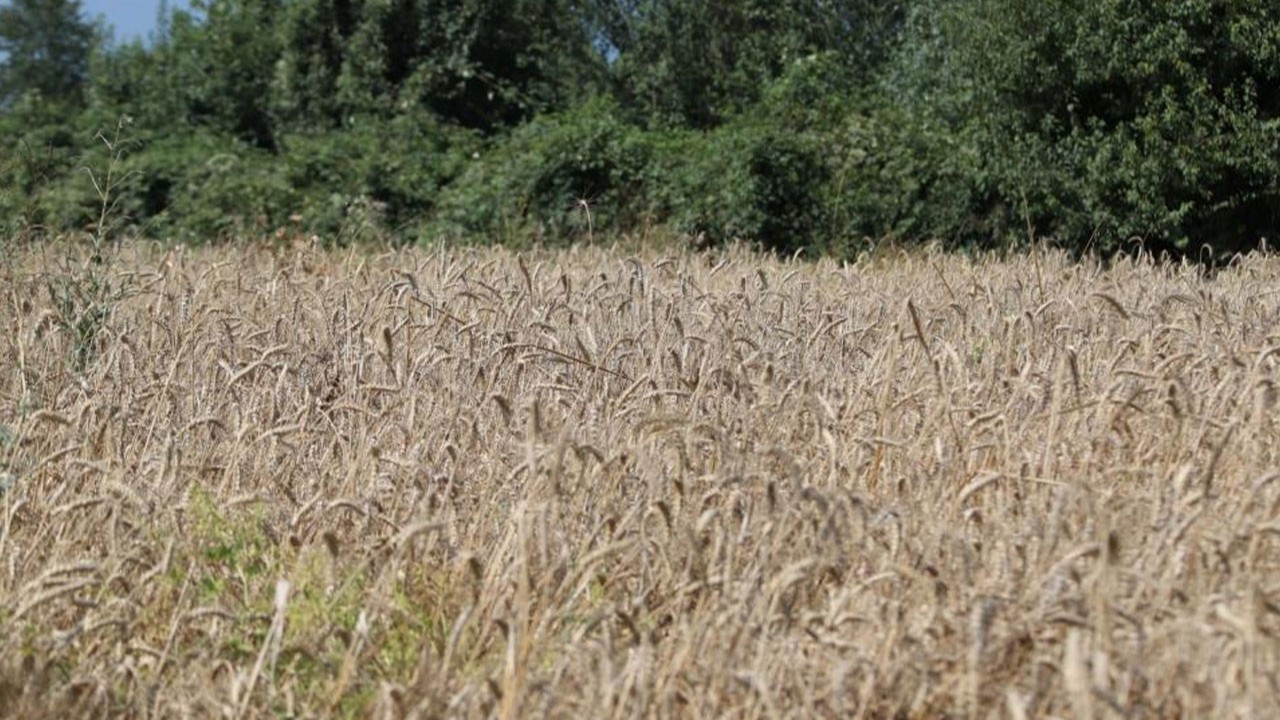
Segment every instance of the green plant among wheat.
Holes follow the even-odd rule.
[[[105,167],[97,171],[87,165],[82,169],[93,188],[98,205],[97,221],[86,230],[87,239],[82,248],[76,248],[82,257],[70,253],[64,258],[59,268],[47,276],[45,286],[54,311],[55,325],[70,338],[69,362],[76,372],[82,372],[95,356],[100,333],[110,320],[114,307],[130,292],[127,283],[112,275],[113,240],[120,224],[118,189],[131,175],[121,172],[121,166],[130,144],[126,131],[133,119],[122,114],[111,136],[101,132],[96,135],[106,149]]]

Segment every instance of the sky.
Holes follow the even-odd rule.
[[[158,8],[160,4],[159,0],[82,0],[82,5],[87,19],[92,20],[102,15],[110,25],[114,26],[116,41],[123,42],[137,38],[146,39],[147,35],[155,28]],[[169,7],[184,7],[187,3],[182,0],[170,0]]]

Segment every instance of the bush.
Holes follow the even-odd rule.
[[[731,239],[752,239],[767,249],[788,253],[801,249],[846,256],[854,254],[868,242],[887,237],[917,239],[943,238],[956,245],[976,242],[990,232],[978,159],[973,139],[927,112],[909,112],[887,95],[857,85],[857,75],[830,53],[811,56],[796,62],[765,90],[762,102],[732,122],[706,134],[683,134],[661,155],[670,159],[665,207],[675,228],[716,242]]]
[[[125,167],[136,179],[127,185],[120,205],[121,211],[139,225],[144,235],[198,242],[218,241],[247,235],[262,235],[283,224],[298,205],[298,195],[281,172],[273,154],[225,136],[196,132],[182,136],[166,135],[150,143],[143,143],[139,150],[127,158]]]
[[[831,157],[836,166],[831,187],[834,228],[841,229],[855,242],[864,239],[941,240],[951,248],[990,244],[1005,233],[1007,217],[991,199],[981,158],[971,134],[955,130],[928,112],[910,112],[884,99],[850,115],[831,140]]]
[[[742,119],[713,131],[645,130],[623,121],[612,102],[597,101],[571,111],[537,118],[496,143],[454,183],[445,189],[429,232],[453,238],[483,237],[500,242],[525,241],[559,242],[589,237],[592,232],[627,233],[659,224],[714,244],[735,238],[756,241],[770,249],[789,252],[820,241],[825,228],[821,198],[827,173],[819,134],[797,133],[767,117]]]
[[[655,184],[654,191],[660,198],[664,217],[677,232],[700,236],[707,244],[741,239],[755,242],[768,249],[786,253],[821,242],[825,209],[820,198],[829,173],[815,135],[793,133],[766,120],[743,119],[709,132],[669,133],[661,144],[662,172],[651,173],[666,180]]]
[[[947,239],[952,245],[969,244],[990,230],[980,212],[982,192],[977,154],[971,138],[953,130],[925,107],[908,112],[895,97],[863,83],[856,69],[844,66],[840,57],[827,52],[800,60],[766,90],[763,103],[752,114],[768,123],[784,145],[802,146],[808,167],[802,168],[802,184],[791,191],[792,232],[813,249],[847,256],[880,239]],[[807,207],[798,214],[794,208]]]
[[[411,112],[388,119],[372,116],[357,118],[344,129],[321,134],[285,136],[281,145],[286,183],[299,193],[301,205],[296,209],[307,229],[327,237],[352,236],[363,222],[380,225],[376,230],[403,229],[418,222],[433,209],[442,188],[459,175],[479,142],[473,133],[443,125],[427,113]]]
[[[641,131],[621,121],[612,102],[600,99],[572,110],[538,117],[495,142],[443,191],[427,234],[455,238],[478,237],[493,241],[559,241],[587,237],[594,231],[620,232],[644,222],[648,208],[644,191],[650,180],[651,148]]]
[[[33,94],[27,94],[0,116],[0,215],[3,219],[0,231],[8,239],[58,233],[66,229],[83,229],[97,217],[91,183],[79,169],[85,165],[87,149],[91,147],[92,133],[77,129],[73,114],[70,119]]]

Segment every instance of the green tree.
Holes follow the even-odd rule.
[[[276,82],[277,113],[295,127],[334,127],[352,115],[371,111],[387,114],[414,108],[426,108],[447,121],[490,132],[518,124],[539,112],[560,109],[588,95],[603,73],[603,61],[592,49],[586,27],[567,0],[299,0],[289,4],[283,27],[283,54]]]
[[[190,116],[196,123],[227,131],[257,147],[271,149],[275,144],[275,132],[270,113],[270,92],[275,69],[281,53],[277,24],[282,14],[284,0],[194,0],[191,7],[203,16],[203,22],[185,21],[171,25],[171,50],[181,56],[185,54],[195,60],[197,76],[195,84],[189,88]],[[175,18],[186,14],[175,13]]]
[[[138,121],[138,134],[144,139],[151,135],[182,135],[196,131],[225,134],[261,149],[275,150],[277,129],[271,112],[273,80],[281,53],[278,23],[283,14],[284,0],[193,0],[190,10],[172,9],[161,17],[160,28],[149,45],[136,41],[113,47],[95,58],[92,76],[92,105],[105,117],[127,112]]]
[[[585,0],[582,11],[602,52],[611,59],[615,91],[625,105],[637,109],[646,118],[671,126],[712,127],[733,114],[744,111],[760,99],[763,88],[787,72],[794,62],[813,55],[833,53],[840,58],[844,92],[852,92],[874,75],[896,42],[905,3],[886,0],[649,0]]]
[[[85,20],[80,0],[12,0],[0,9],[0,103],[0,107],[7,107],[26,93],[36,92],[47,101],[77,107],[81,104],[83,88],[87,78],[90,57],[96,38],[95,28]]]
[[[1156,248],[1195,252],[1203,242],[1224,253],[1247,248],[1280,229],[1280,94],[1280,29],[1274,5],[1246,0],[1192,0],[1176,3],[1149,3],[1124,0],[1090,3],[1067,0],[1000,2],[980,0],[952,3],[934,0],[913,18],[911,35],[890,86],[894,100],[943,120],[956,142],[982,158],[972,184],[989,217],[1006,216],[1006,227],[1057,237],[1067,245],[1113,250],[1135,237]]]
[[[293,129],[325,130],[342,126],[342,118],[354,108],[346,107],[338,95],[338,85],[346,64],[355,59],[349,45],[361,21],[364,4],[356,0],[296,0],[287,6],[281,23],[282,53],[272,93],[273,110],[284,125]],[[380,52],[361,47],[360,61],[381,64]]]

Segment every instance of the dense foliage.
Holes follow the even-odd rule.
[[[1076,250],[1120,251],[1136,240],[1152,248],[1218,256],[1257,246],[1274,235],[1280,215],[1280,21],[1270,4],[1239,0],[1195,0],[1179,3],[951,0],[713,0],[203,0],[163,13],[159,29],[148,41],[111,42],[72,0],[12,0],[0,10],[0,207],[8,234],[87,228],[100,217],[101,197],[84,168],[99,170],[112,157],[97,134],[132,116],[113,208],[135,233],[197,241],[287,229],[344,242],[373,234],[402,241],[558,242],[665,229],[708,244],[741,237],[783,252],[805,250],[850,254],[881,238],[998,248],[1043,235]]]

